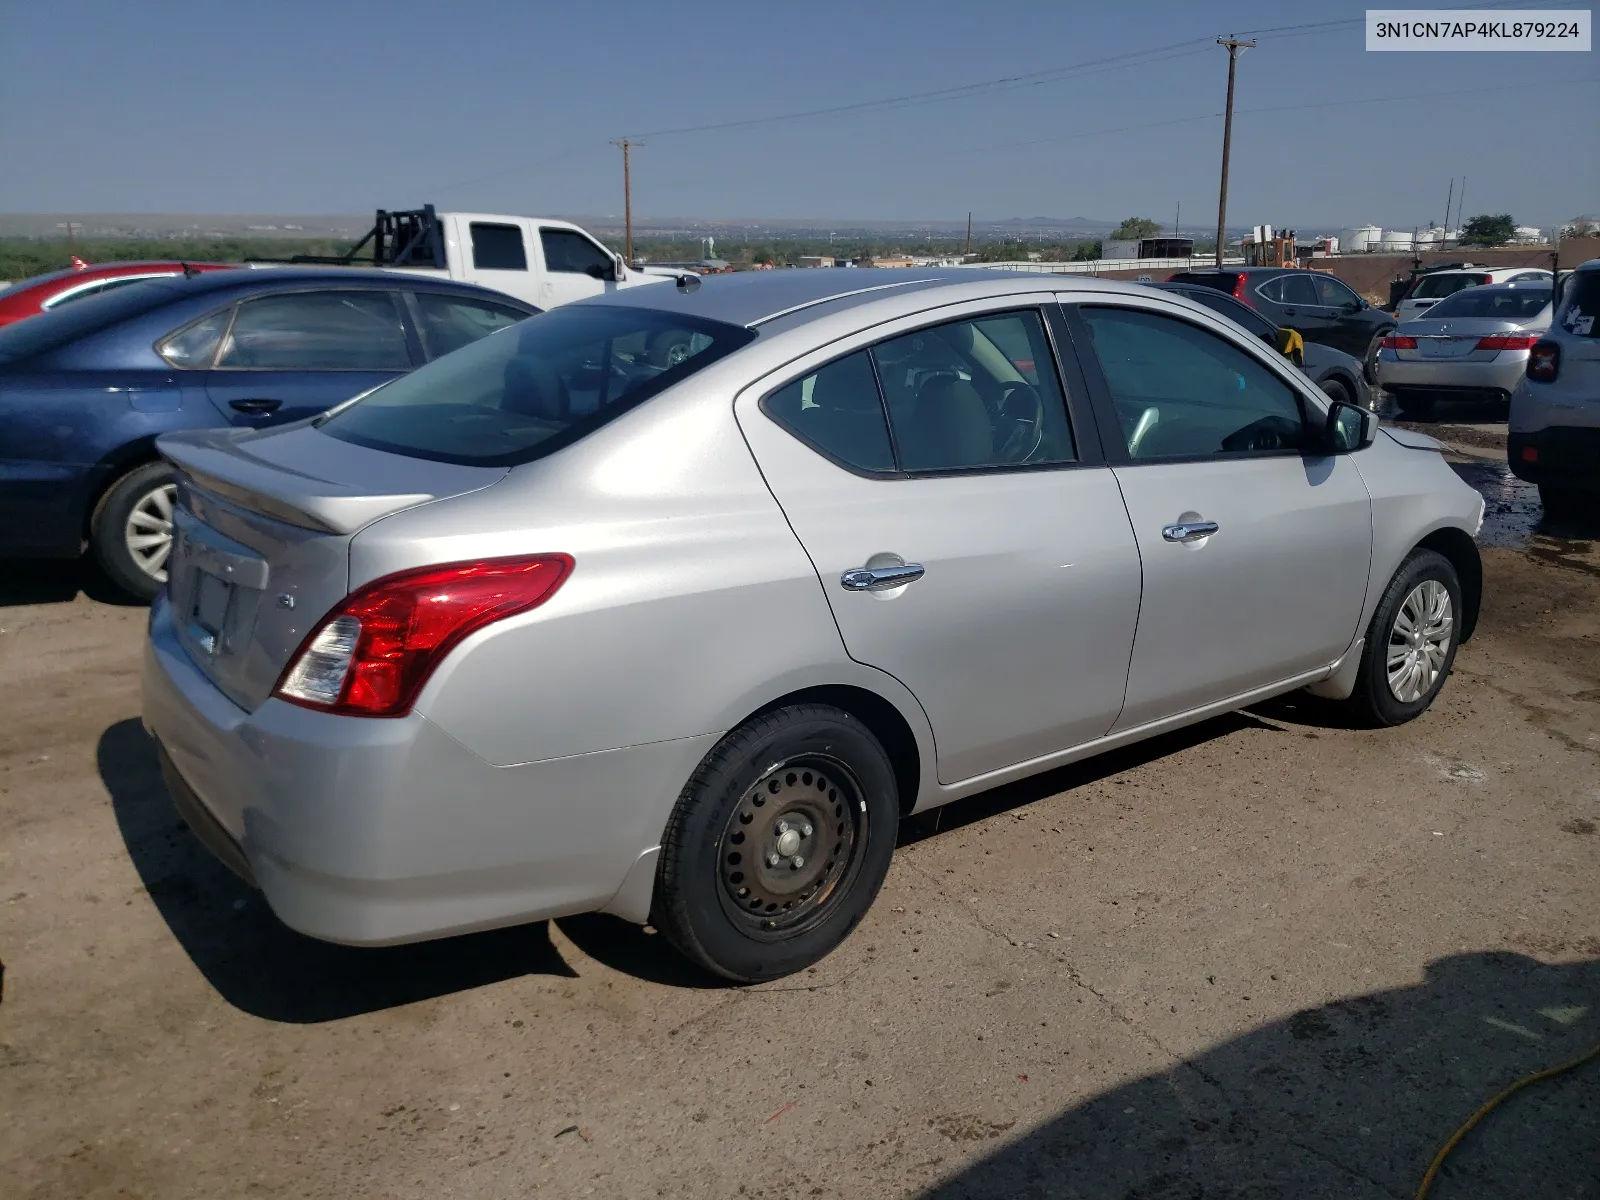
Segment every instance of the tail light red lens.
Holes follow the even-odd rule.
[[[1248,277],[1241,273],[1235,275],[1235,282],[1231,293],[1234,298],[1248,304],[1250,303],[1246,294],[1246,285]]]
[[[1397,350],[1414,350],[1418,347],[1415,337],[1398,335],[1385,336],[1380,344],[1380,349]]]
[[[494,622],[536,608],[551,597],[573,570],[573,558],[562,553],[450,564],[397,573],[372,582],[352,593],[311,631],[280,678],[274,695],[309,708],[347,715],[389,717],[407,714],[425,681],[450,650],[474,632]]]
[[[1532,348],[1539,339],[1535,335],[1491,335],[1480,338],[1476,345],[1476,350],[1527,350]]]
[[[1528,379],[1540,382],[1553,382],[1558,378],[1560,361],[1560,344],[1552,341],[1537,341],[1531,348],[1526,370]]]

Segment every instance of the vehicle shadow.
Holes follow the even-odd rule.
[[[897,845],[908,845],[1109,777],[1182,750],[1250,727],[1279,732],[1285,731],[1244,709],[1214,717],[1199,723],[979,793],[905,819],[901,824]]]
[[[145,603],[119,591],[88,558],[74,561],[52,560],[9,560],[0,565],[0,608],[72,602],[80,593],[97,602],[122,607],[137,607]]]
[[[548,924],[541,923],[406,946],[363,949],[332,945],[293,932],[272,914],[262,897],[214,859],[193,836],[173,806],[160,775],[153,743],[136,720],[125,720],[105,729],[97,744],[97,764],[129,855],[151,899],[191,960],[222,997],[237,1008],[264,1019],[288,1023],[317,1023],[389,1008],[530,974],[573,977],[574,973],[550,942]]]
[[[1113,1200],[1298,1197],[1389,1198],[1412,1195],[1438,1149],[1487,1099],[1526,1074],[1572,1060],[1600,1041],[1600,960],[1553,966],[1510,952],[1453,955],[1428,965],[1421,984],[1361,995],[1295,1013],[1077,1105],[923,1193],[930,1200],[1055,1197]],[[1437,1200],[1488,1196],[1595,1197],[1600,1189],[1600,1059],[1592,1061],[1510,1097],[1453,1151],[1429,1194]]]

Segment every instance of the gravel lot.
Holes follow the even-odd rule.
[[[694,973],[647,932],[598,916],[379,952],[330,947],[293,935],[191,839],[164,796],[137,712],[142,610],[110,604],[73,569],[0,563],[0,1113],[0,1191],[10,1200],[56,1197],[1008,1197],[1410,1197],[1437,1146],[1488,1096],[1518,1076],[1600,1042],[1600,557],[1593,530],[1528,530],[1536,507],[1490,456],[1460,468],[1492,497],[1484,620],[1433,711],[1397,731],[1350,730],[1328,709],[1294,697],[968,801],[908,826],[886,889],[856,935],[810,974],[734,990]],[[1433,1197],[1600,1196],[1600,1062],[1520,1094],[1460,1147]]]

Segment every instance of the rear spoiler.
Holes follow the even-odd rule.
[[[442,226],[432,204],[416,210],[376,210],[374,225],[365,235],[342,254],[328,256],[298,255],[283,259],[251,258],[252,263],[315,264],[349,266],[360,264],[378,267],[448,268]],[[370,246],[367,255],[361,253]]]

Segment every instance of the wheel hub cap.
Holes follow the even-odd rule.
[[[1410,592],[1398,610],[1388,641],[1386,666],[1388,685],[1395,698],[1404,703],[1412,703],[1426,695],[1435,686],[1448,655],[1453,635],[1453,611],[1448,589],[1437,580],[1425,580]]]
[[[724,904],[745,924],[765,933],[787,933],[817,917],[854,866],[855,852],[864,835],[865,815],[853,777],[837,762],[810,759],[790,761],[771,768],[744,794],[730,818],[719,849]]]

